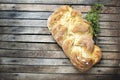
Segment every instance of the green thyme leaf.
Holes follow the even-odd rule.
[[[96,42],[98,34],[100,30],[99,18],[100,18],[99,14],[102,10],[103,6],[102,4],[94,4],[94,6],[92,6],[91,11],[89,11],[85,17],[86,20],[89,21],[92,27],[93,35],[95,42]]]

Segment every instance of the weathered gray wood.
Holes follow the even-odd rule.
[[[27,57],[40,58],[67,58],[64,53],[63,51],[46,51],[42,50],[38,51],[30,51],[24,50],[26,51],[20,50],[5,50],[1,49],[0,52],[0,56],[3,57],[24,57],[22,58]],[[113,53],[113,55],[111,56],[112,59],[112,56],[114,57],[113,58],[117,59],[120,57],[117,58],[117,56],[115,58],[115,54],[116,56],[117,54],[118,53]],[[105,56],[107,57],[109,56]],[[110,59],[110,55],[109,57]],[[109,54],[109,53],[108,52],[108,54]],[[110,54],[111,54],[111,53],[110,52]]]
[[[4,34],[0,34],[1,38],[0,36],[0,41],[14,41],[27,42],[48,42],[55,43],[57,42],[53,39],[52,35],[14,35],[10,34],[12,35]],[[103,44],[101,43],[106,44],[120,44],[117,42],[119,42],[118,38],[119,40],[119,37],[98,37],[98,42],[96,43],[100,43]]]
[[[27,50],[61,50],[61,49],[57,44],[53,44],[41,43],[24,43],[10,42],[0,42],[0,48],[10,49],[14,49]]]
[[[58,44],[44,43],[22,43],[18,42],[20,43],[16,42],[0,42],[0,48],[3,49],[12,49],[25,50],[61,50],[61,49],[58,45]],[[100,45],[99,43],[99,45],[102,49],[102,51],[119,51],[119,45],[106,45],[102,44]]]
[[[42,28],[40,27],[0,27],[0,33],[4,34],[2,33],[9,34],[50,34],[50,33],[47,27]]]
[[[98,45],[101,47],[102,51],[120,51],[119,46],[120,45],[106,45],[100,44],[102,45]]]
[[[0,25],[3,26],[39,26],[40,27],[47,26],[47,21],[45,20],[26,20],[12,19],[0,19]]]
[[[101,3],[106,5],[110,5],[119,6],[120,5],[119,0],[106,0],[108,1],[102,0],[84,0],[86,1],[82,0],[74,0],[76,1],[72,0],[64,0],[58,1],[54,0],[48,1],[50,0],[26,0],[28,1],[24,0],[14,0],[16,1],[12,0],[0,0],[0,2],[5,3],[38,3],[51,4],[88,4]]]
[[[104,6],[104,9],[103,7],[101,13],[119,13],[120,11],[119,12],[120,8],[120,7],[112,7]],[[74,10],[75,9],[78,10],[82,12],[86,12],[90,11],[91,7],[92,6],[83,6],[83,7],[78,5],[74,5],[72,6]]]
[[[13,57],[24,58],[28,57],[29,58],[49,58],[50,59],[55,58],[53,59],[58,58],[67,58],[64,53],[63,51],[46,51],[40,50],[42,51],[32,51],[24,50],[26,51],[20,50],[7,50],[1,49],[0,52],[0,56],[3,57]],[[102,56],[103,54],[102,59],[120,59],[120,53],[118,52],[102,52]]]
[[[118,46],[119,42],[118,44],[119,40],[119,37],[98,37],[98,42],[96,43],[100,44],[98,43],[103,44],[117,44]]]
[[[13,19],[0,19],[0,26],[31,26],[35,27],[33,26],[38,27],[47,27],[47,20],[27,20]],[[116,29],[114,28],[119,29],[120,29],[119,24],[120,26],[120,22],[100,22],[100,27],[103,28],[107,28]]]
[[[26,65],[72,65],[68,59],[48,59],[34,58],[4,58],[0,57],[2,58],[0,60],[1,60],[0,64],[13,64]],[[115,60],[114,63],[112,64],[115,64]],[[111,64],[110,63],[110,65],[111,65]]]
[[[1,65],[0,68],[0,72],[5,72],[12,73],[10,72],[14,73],[12,72],[16,73],[18,72],[22,73],[26,73],[24,72],[29,73],[50,73],[48,74],[53,73],[79,73],[83,74],[83,73],[83,72],[78,71],[75,67],[71,66],[28,66],[14,65]],[[86,72],[85,71],[84,74],[120,74],[120,68],[108,68],[104,67],[106,68],[102,67],[92,67],[94,68],[90,68],[92,69]]]
[[[5,57],[1,57],[0,60],[1,61],[0,64],[11,64],[26,65],[56,65],[54,66],[59,65],[63,65],[67,66],[68,65],[72,65],[70,61],[68,60],[70,59],[48,59],[34,58],[10,58],[6,57],[5,59]],[[94,66],[98,67],[96,66],[109,67],[119,67],[120,63],[120,61],[118,60],[102,60],[97,64]]]
[[[32,4],[0,4],[0,10],[15,10],[19,11],[17,10],[22,11],[54,11],[61,6],[64,6],[62,5],[46,5]],[[120,7],[113,7],[105,6],[102,11],[101,13],[120,13]],[[92,6],[84,5],[73,5],[70,7],[74,7],[73,8],[82,12],[86,12],[90,11],[91,7]]]
[[[119,29],[113,30],[115,29],[106,29],[102,28],[104,29],[100,29],[100,33],[97,35],[102,36],[119,36],[120,30]]]
[[[6,12],[0,12],[0,18],[19,18],[28,19],[26,18],[31,19],[46,19],[53,13],[49,12],[13,12],[15,11],[10,12],[6,11],[8,12],[4,11]]]
[[[46,34],[44,35],[49,34],[50,34],[50,33],[47,27],[42,28],[40,27],[0,27],[0,33],[5,34]],[[105,29],[104,28],[100,29],[99,37],[100,36],[120,36],[118,35],[120,32],[120,30],[116,29],[117,30],[109,29]]]
[[[119,44],[120,40],[119,28],[120,22],[119,24],[120,18],[119,20],[120,14],[119,16],[120,10],[120,1],[118,0],[83,0],[59,0],[61,1],[53,0],[4,0],[0,0],[0,12],[0,65],[0,80],[119,80],[120,78],[120,48]],[[88,12],[91,8],[91,4],[95,3],[93,2],[97,2],[102,3],[106,5],[103,10],[101,16],[101,21],[103,22],[100,22],[101,31],[98,38],[98,43],[101,48],[103,52],[102,60],[89,71],[85,73],[82,73],[73,67],[69,60],[65,55],[63,51],[56,43],[51,36],[47,27],[47,19],[50,14],[56,9],[64,4],[71,4],[73,8],[81,11],[82,12]],[[76,4],[80,4],[81,5],[76,5]],[[40,20],[40,19],[44,19],[45,20]],[[51,5],[48,4],[53,4]],[[61,4],[59,5],[56,4]],[[7,18],[5,19],[2,18]],[[113,21],[118,21],[116,22]]]
[[[120,17],[120,14],[100,14],[100,21],[120,21],[120,18],[117,18]],[[115,20],[115,19],[117,19]],[[84,15],[83,15],[84,16]],[[114,20],[113,19],[114,19]]]
[[[52,36],[48,35],[0,35],[1,36],[0,39],[2,41],[19,41],[32,42],[55,42],[56,44],[55,40],[53,40]]]
[[[105,28],[116,29],[120,29],[120,27],[117,25],[120,25],[120,22],[101,22],[99,23],[101,28]]]
[[[53,13],[49,12],[16,12],[14,11],[10,12],[6,11],[8,12],[5,11],[4,12],[0,12],[0,18],[5,18],[10,19],[8,18],[17,19],[15,18],[22,19],[46,19]],[[119,19],[120,15],[120,14],[100,14],[100,21],[120,21],[120,17]],[[83,14],[83,18],[85,15],[87,14]]]
[[[120,53],[118,52],[119,53],[111,52],[103,52],[102,55],[102,59],[120,59]]]
[[[28,11],[53,11],[60,7],[61,6],[63,5],[50,5],[44,4],[46,5],[42,4],[43,5],[35,4],[0,4],[0,10],[15,10]],[[81,7],[84,8],[84,6]],[[87,6],[86,5],[86,7],[87,7]],[[88,8],[89,8],[89,7],[88,6]]]
[[[0,33],[13,34],[50,34],[50,33],[47,27],[42,28],[40,27],[0,27]]]
[[[1,76],[0,79],[3,80],[119,80],[120,76],[118,75],[86,75],[78,73],[79,74],[38,74],[34,73],[36,74],[32,73],[1,73],[0,76]]]

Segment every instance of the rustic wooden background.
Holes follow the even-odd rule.
[[[120,80],[120,1],[118,0],[0,0],[0,80]],[[56,9],[61,6],[67,4],[80,11],[85,15],[90,9],[92,4],[96,3],[95,2],[99,3],[103,3],[105,6],[101,14],[100,13],[101,18],[100,19],[101,31],[99,34],[98,40],[97,44],[102,48],[103,54],[102,60],[90,70],[88,72],[82,73],[75,69],[70,62],[66,57],[61,49],[56,43],[53,39],[47,28],[46,24],[48,16]]]

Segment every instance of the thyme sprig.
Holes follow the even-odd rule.
[[[99,14],[102,10],[103,6],[102,4],[94,4],[94,7],[93,5],[90,11],[89,11],[85,17],[86,20],[89,21],[92,27],[92,32],[93,30],[92,34],[93,32],[93,37],[95,41],[96,42],[98,34],[100,31],[100,26],[99,21],[100,17]]]

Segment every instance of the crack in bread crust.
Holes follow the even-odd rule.
[[[63,6],[58,9],[48,18],[48,22],[47,25],[53,37],[62,48],[64,52],[73,64],[77,68],[81,71],[86,71],[88,70],[101,59],[101,54],[102,56],[101,49],[96,45],[94,45],[93,37],[92,33],[92,29],[89,22],[82,18],[82,14],[81,13],[77,11],[72,9],[71,7],[67,6]]]

